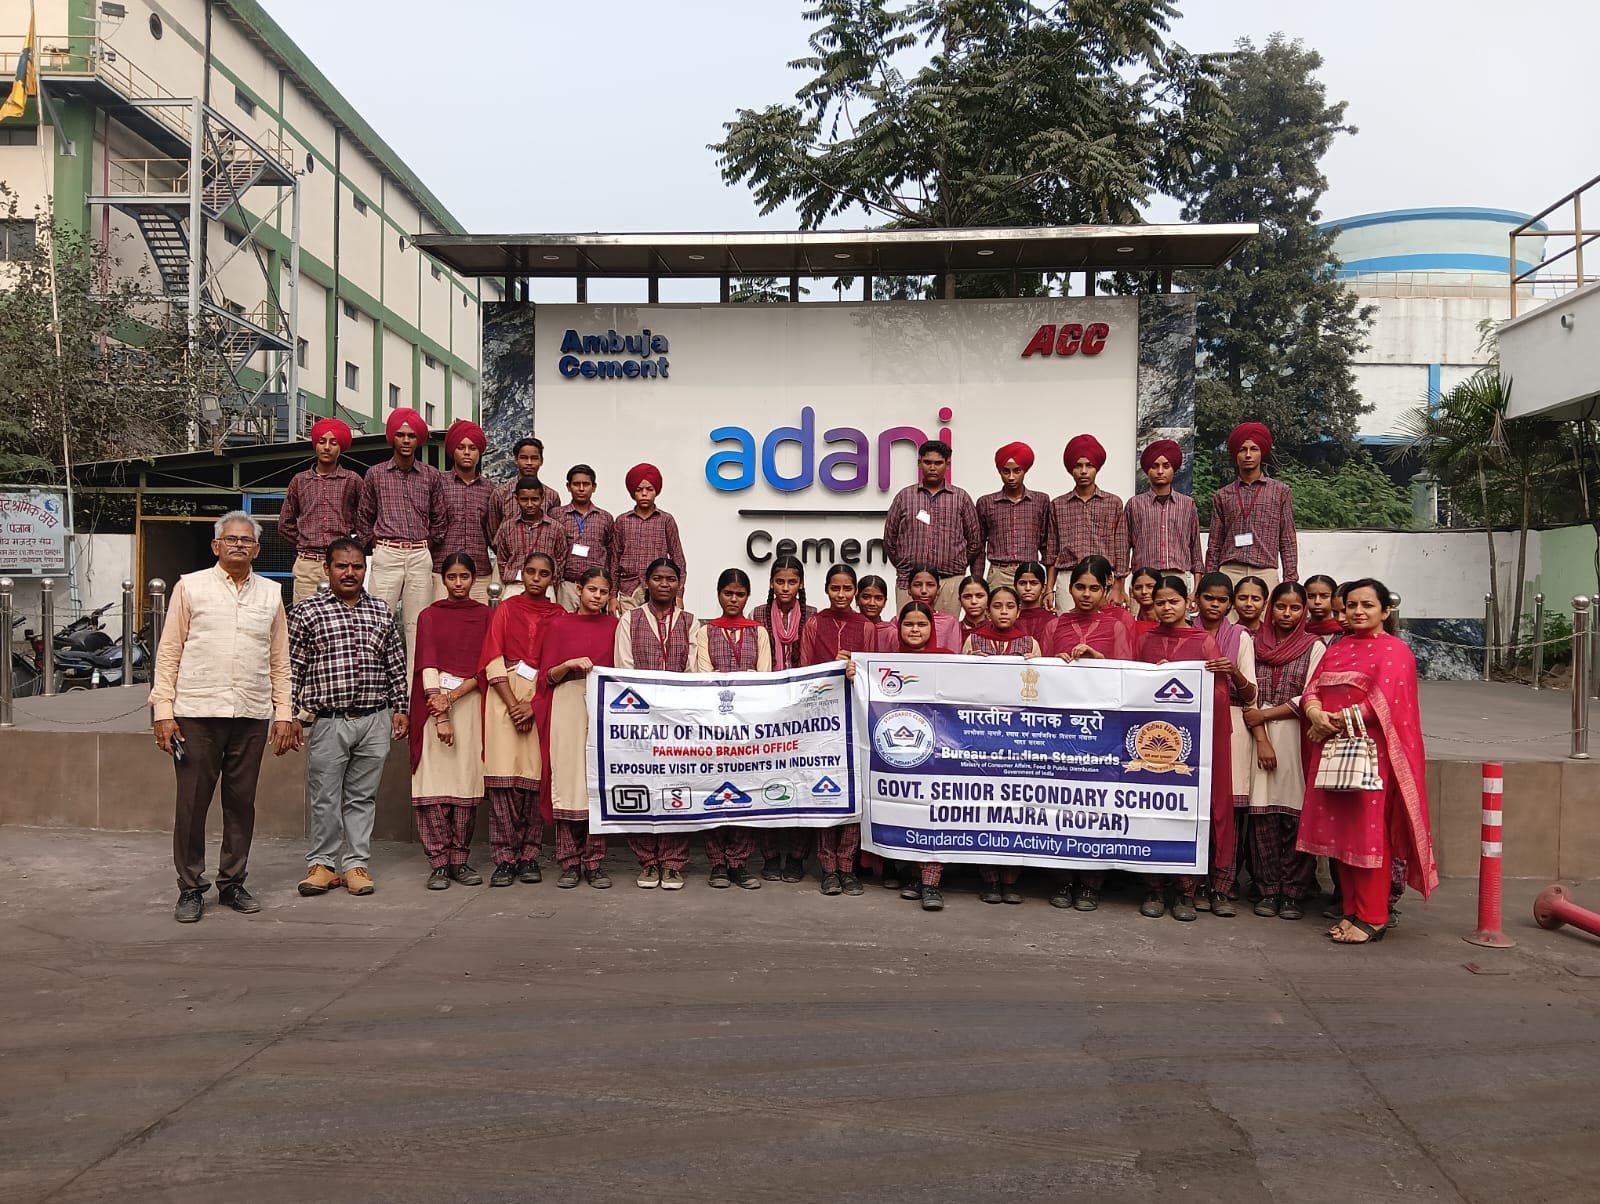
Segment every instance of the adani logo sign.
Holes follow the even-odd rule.
[[[931,438],[952,442],[948,426],[954,412],[946,406],[937,410],[938,427],[931,433],[919,427],[894,426],[872,434],[856,427],[836,427],[822,431],[819,445],[815,409],[802,407],[798,426],[779,426],[761,436],[739,425],[714,428],[708,435],[714,445],[730,445],[713,453],[705,463],[705,476],[711,487],[724,492],[739,492],[753,488],[759,474],[772,488],[784,492],[798,492],[817,484],[834,493],[849,493],[866,489],[876,479],[877,492],[886,493],[891,489],[891,462],[894,445],[905,444],[913,450]],[[778,465],[778,451],[787,444],[799,447],[799,471],[786,474]]]

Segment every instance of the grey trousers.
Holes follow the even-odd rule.
[[[319,719],[312,724],[307,746],[308,760],[307,779],[311,805],[311,847],[306,858],[308,865],[322,864],[339,872],[358,866],[368,867],[376,809],[376,795],[391,742],[391,710],[385,709],[361,717]]]

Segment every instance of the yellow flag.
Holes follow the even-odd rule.
[[[30,25],[25,46],[18,59],[15,78],[7,98],[0,106],[0,121],[13,117],[21,116],[25,110],[27,98],[38,94],[38,77],[36,59],[35,17],[30,4]]]

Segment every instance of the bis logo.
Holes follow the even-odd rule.
[[[1158,702],[1182,704],[1194,702],[1194,695],[1183,683],[1176,678],[1171,678],[1154,692],[1154,699]]]
[[[922,765],[932,757],[935,745],[934,731],[931,722],[920,712],[907,709],[897,709],[884,714],[873,727],[873,744],[878,757],[888,766],[899,769],[911,769]]]
[[[648,713],[650,708],[646,700],[631,687],[626,687],[611,702],[608,707],[612,712],[630,714],[641,714]]]

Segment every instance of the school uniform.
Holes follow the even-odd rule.
[[[699,623],[691,613],[676,607],[662,620],[649,605],[633,608],[624,614],[616,629],[614,659],[618,669],[641,669],[682,673],[690,671],[690,656]],[[627,843],[638,859],[642,869],[683,870],[688,862],[689,837],[678,833],[637,833],[626,836]]]
[[[557,600],[565,609],[575,612],[578,608],[578,584],[584,573],[593,567],[612,571],[614,516],[598,506],[591,506],[587,512],[580,511],[573,503],[559,508],[553,516],[560,522],[568,536],[569,552],[558,580]]]
[[[530,555],[541,552],[550,556],[554,564],[554,580],[560,580],[570,553],[570,540],[564,526],[546,514],[532,522],[520,516],[503,524],[495,534],[494,544],[504,590],[503,598],[522,592],[520,578],[524,564]]]
[[[801,604],[797,599],[787,612],[773,603],[762,603],[753,610],[752,619],[763,626],[769,636],[774,670],[784,670],[801,665],[804,642],[808,628],[814,624],[817,612],[814,607]],[[801,828],[770,828],[759,830],[758,841],[765,860],[776,860],[785,855],[801,864],[810,855],[813,837],[812,830]]]
[[[953,617],[959,615],[959,584],[973,563],[983,554],[984,535],[973,500],[963,489],[947,484],[935,493],[919,483],[901,489],[892,501],[885,522],[883,541],[887,558],[896,568],[896,612],[909,600],[908,577],[913,566],[927,565],[940,579],[934,608]]]
[[[414,658],[416,622],[423,609],[434,601],[434,555],[445,539],[448,520],[442,473],[417,459],[405,467],[392,460],[370,468],[363,479],[357,518],[357,540],[372,551],[367,587],[373,597],[400,611],[408,665]]]
[[[691,660],[693,671],[701,674],[743,672],[770,672],[772,667],[771,644],[766,630],[758,626],[725,627],[715,620],[698,627],[693,634]],[[705,847],[711,867],[742,868],[757,849],[757,830],[742,826],[726,825],[705,832]]]
[[[1058,579],[1086,556],[1101,555],[1112,565],[1114,577],[1119,580],[1127,575],[1129,547],[1123,502],[1119,496],[1096,487],[1086,499],[1073,491],[1052,500],[1046,564],[1056,567],[1058,573],[1057,610],[1063,614],[1074,606],[1069,590],[1060,588]]]
[[[622,609],[626,611],[645,604],[644,574],[650,564],[663,557],[672,560],[680,570],[680,593],[687,580],[687,564],[676,520],[671,514],[657,507],[647,516],[641,516],[635,507],[615,519],[612,530],[612,568],[616,578],[615,585]]]
[[[292,602],[297,603],[316,593],[325,579],[326,549],[334,539],[350,537],[356,528],[363,477],[337,464],[331,473],[324,474],[314,467],[301,471],[291,478],[279,515],[278,534],[295,548]]]
[[[524,862],[538,863],[545,819],[540,805],[545,766],[538,731],[519,732],[495,686],[503,682],[517,701],[533,702],[539,676],[538,657],[545,626],[561,611],[553,602],[521,593],[505,600],[494,611],[483,652],[485,682],[489,689],[484,701],[484,787],[490,807],[490,846],[496,866],[515,866]]]
[[[451,553],[464,552],[474,561],[475,577],[469,596],[476,602],[488,603],[488,585],[492,578],[490,548],[495,532],[491,524],[491,509],[494,498],[494,486],[480,474],[467,481],[455,471],[441,474],[447,519],[444,538],[434,557],[435,601],[442,599],[447,595],[440,573],[444,561]]]
[[[807,627],[802,643],[802,663],[806,665],[824,665],[839,662],[840,654],[874,651],[875,645],[873,624],[854,610],[839,611],[831,608],[817,613]],[[860,824],[853,823],[817,830],[817,855],[823,873],[853,874],[860,845]]]

